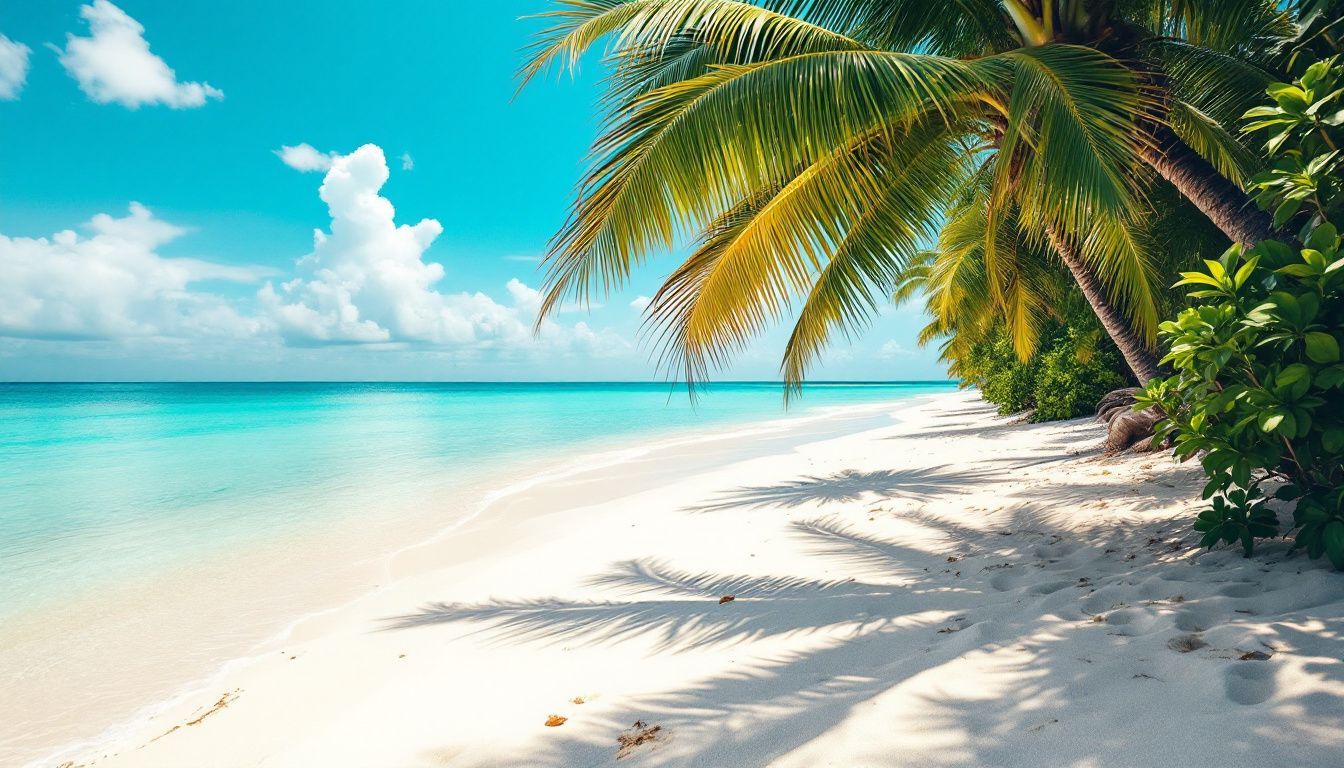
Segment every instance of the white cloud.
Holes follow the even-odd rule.
[[[424,219],[414,225],[396,224],[392,202],[378,194],[390,175],[383,149],[368,143],[348,155],[334,157],[318,193],[331,214],[330,232],[315,230],[313,251],[298,261],[300,276],[277,286],[267,283],[258,294],[259,303],[288,343],[300,345],[409,343],[448,346],[531,348],[539,346],[564,349],[619,344],[581,323],[568,328],[549,320],[541,325],[540,340],[533,337],[532,328],[540,303],[540,293],[515,278],[506,285],[511,304],[501,304],[482,292],[444,293],[436,288],[446,274],[441,264],[424,260],[425,253],[443,229],[438,220]]]
[[[651,302],[651,297],[640,295],[630,302],[630,307],[639,312],[643,312],[648,307]]]
[[[323,153],[305,142],[294,146],[284,145],[274,152],[286,165],[301,172],[326,171],[330,169],[334,158],[339,156],[335,153]]]
[[[508,281],[502,302],[480,291],[441,292],[445,271],[441,264],[425,260],[425,253],[443,229],[437,221],[427,218],[413,225],[397,225],[392,203],[378,193],[389,175],[385,156],[379,147],[369,144],[348,155],[335,157],[318,190],[331,215],[329,230],[315,230],[313,250],[298,261],[291,279],[261,283],[277,274],[275,270],[226,265],[198,259],[164,257],[160,249],[183,235],[185,229],[157,218],[148,208],[133,202],[127,216],[96,215],[86,225],[87,235],[65,230],[48,238],[0,237],[0,337],[45,340],[101,340],[118,342],[117,347],[191,349],[196,356],[216,354],[223,349],[278,350],[280,341],[292,346],[361,345],[371,350],[392,345],[458,358],[528,360],[558,356],[613,357],[632,351],[634,346],[619,333],[548,319],[533,333],[542,295],[519,279]],[[217,281],[262,285],[253,299],[225,297]]]
[[[884,359],[894,359],[914,356],[914,352],[910,350],[894,339],[890,339],[883,344],[879,351],[879,356]]]
[[[506,261],[533,263],[539,263],[543,260],[540,256],[526,255],[507,255],[500,258]]]
[[[55,48],[64,67],[90,99],[101,104],[115,102],[132,109],[147,104],[164,104],[175,109],[200,107],[209,99],[223,99],[224,93],[206,83],[179,82],[174,71],[158,56],[151,52],[141,24],[107,0],[94,0],[93,4],[81,6],[80,13],[90,26],[90,37],[68,34],[65,49]]]
[[[29,56],[31,49],[0,34],[0,100],[12,100],[17,98],[25,83],[29,67]]]
[[[220,297],[189,289],[193,284],[209,280],[258,282],[262,271],[182,258],[163,258],[156,249],[180,236],[185,230],[157,218],[144,206],[132,202],[129,215],[119,218],[100,213],[87,224],[93,235],[85,238],[67,229],[48,238],[0,237],[0,312],[0,335],[36,338],[114,338],[140,336],[244,336],[256,333],[261,328],[256,320],[243,317]]]
[[[401,169],[405,171],[413,170],[415,166],[412,156],[407,152],[400,155]]]

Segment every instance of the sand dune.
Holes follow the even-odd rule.
[[[1159,456],[1102,459],[1100,428],[1086,421],[1046,425],[1010,425],[970,393],[935,397],[860,422],[848,434],[748,437],[656,451],[637,459],[531,487],[454,534],[391,562],[389,583],[350,606],[307,622],[282,646],[141,724],[118,742],[75,763],[106,766],[790,766],[1327,766],[1344,764],[1344,590],[1340,576],[1272,544],[1251,560],[1231,550],[1200,552],[1188,524],[1197,506],[1198,470]]]

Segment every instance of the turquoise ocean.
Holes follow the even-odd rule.
[[[944,383],[814,384],[786,412],[779,385],[762,383],[715,384],[691,403],[684,390],[657,383],[377,384],[285,383],[149,383],[141,384],[0,384],[0,619],[117,579],[144,574],[184,560],[312,526],[337,524],[337,517],[358,512],[362,493],[384,499],[408,496],[427,483],[440,488],[527,462],[601,448],[626,439],[646,439],[743,422],[805,415],[817,409],[899,398],[949,389]]]
[[[684,389],[660,383],[214,383],[0,384],[0,686],[23,699],[13,732],[0,738],[0,764],[44,764],[53,747],[95,739],[107,727],[250,649],[284,622],[376,586],[391,574],[364,564],[431,538],[482,509],[482,500],[512,483],[600,455],[710,436],[765,422],[833,423],[830,414],[953,389],[951,382],[811,384],[786,410],[778,383],[720,383],[704,389],[693,404]]]

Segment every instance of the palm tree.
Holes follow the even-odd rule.
[[[1227,127],[1270,77],[1249,62],[1288,31],[1288,18],[1272,2],[1100,1],[961,0],[943,5],[914,0],[780,0],[765,7],[732,0],[560,0],[556,24],[541,35],[523,80],[558,60],[574,64],[597,40],[614,35],[614,66],[606,96],[611,124],[594,146],[595,164],[581,185],[577,204],[550,252],[543,315],[567,300],[618,287],[635,266],[692,231],[700,234],[698,248],[670,276],[647,310],[674,368],[692,382],[723,361],[769,323],[796,313],[783,365],[786,380],[796,385],[834,331],[853,332],[869,319],[901,270],[939,230],[957,191],[979,186],[984,207],[984,263],[993,297],[1002,308],[1014,300],[1002,287],[1031,288],[1002,279],[1018,251],[1049,249],[1065,264],[1141,383],[1157,372],[1151,346],[1160,278],[1144,241],[1146,165],[1170,181],[1235,240],[1255,240],[1269,230],[1237,186],[1254,162]]]
[[[981,346],[993,343],[1000,331],[1009,338],[1019,358],[1025,362],[1037,351],[1043,332],[1053,323],[1077,316],[1068,308],[1086,299],[1074,278],[1048,249],[1032,244],[1022,233],[1020,220],[1011,212],[999,221],[998,243],[1014,245],[1012,249],[999,254],[993,278],[986,264],[986,229],[990,224],[984,183],[977,188],[964,190],[949,209],[935,246],[908,259],[897,274],[891,300],[896,306],[922,297],[924,312],[931,319],[918,336],[921,346],[940,340],[940,359],[948,365],[950,376],[965,379],[974,372],[964,369]],[[1148,250],[1157,274],[1173,274],[1195,267],[1202,256],[1226,248],[1227,239],[1169,185],[1157,184],[1147,191],[1154,217],[1145,222],[1145,235],[1164,247]],[[1160,316],[1170,315],[1182,297],[1168,290],[1156,296]]]

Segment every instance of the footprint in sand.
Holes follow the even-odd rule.
[[[1206,647],[1207,643],[1197,634],[1189,634],[1176,637],[1168,641],[1168,648],[1179,653],[1188,653]]]
[[[1035,585],[1030,591],[1034,594],[1041,595],[1049,595],[1074,585],[1076,582],[1066,581],[1051,581]]]
[[[1106,624],[1117,627],[1124,627],[1126,631],[1118,634],[1129,636],[1145,634],[1151,629],[1156,620],[1150,611],[1129,607],[1122,607],[1104,614],[1100,614]]]
[[[1182,610],[1176,615],[1175,626],[1182,631],[1195,633],[1204,631],[1222,622],[1223,612],[1214,607],[1206,606],[1199,607],[1190,607]]]
[[[1258,594],[1261,590],[1260,585],[1253,582],[1240,582],[1229,584],[1218,589],[1217,592],[1220,595],[1233,598],[1246,598]]]
[[[1236,662],[1225,673],[1225,687],[1226,695],[1229,700],[1242,705],[1257,705],[1267,700],[1275,693],[1275,669],[1272,664],[1261,661]]]

